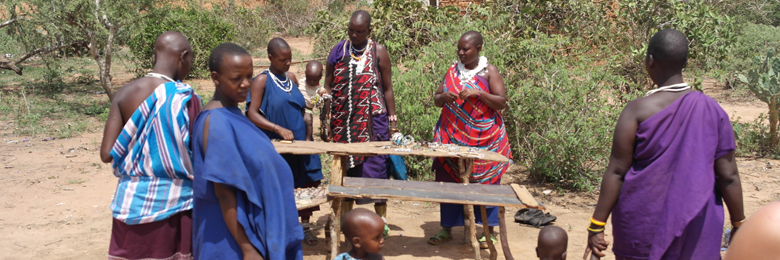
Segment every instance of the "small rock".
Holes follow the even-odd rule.
[[[546,195],[552,194],[550,193],[553,191],[550,190],[544,190],[542,193]]]

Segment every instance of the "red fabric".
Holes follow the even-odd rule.
[[[443,107],[441,116],[434,131],[434,141],[440,142],[444,144],[454,144],[485,149],[499,153],[511,159],[512,155],[507,138],[503,119],[500,113],[480,101],[476,96],[467,100],[459,99],[452,103],[448,103]],[[507,171],[509,163],[492,162],[483,160],[475,160],[470,182],[489,184],[499,184],[502,175]],[[448,71],[445,77],[444,91],[449,91],[457,93],[467,88],[477,89],[490,93],[490,89],[487,80],[480,76],[475,76],[473,82],[461,82],[458,76],[458,70],[454,64]],[[443,169],[457,182],[462,182],[459,177],[458,158],[436,158],[433,165],[434,169]]]
[[[183,260],[192,259],[192,210],[188,210],[176,214],[171,217],[164,220],[150,223],[134,225],[129,225],[116,219],[113,219],[111,238],[109,248],[108,260],[143,259],[150,259]]]

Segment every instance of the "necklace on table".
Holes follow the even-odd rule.
[[[660,87],[656,89],[651,90],[646,93],[645,96],[648,96],[658,92],[678,92],[686,90],[692,88],[686,83],[679,83],[677,84],[669,85]]]
[[[283,81],[278,78],[271,72],[267,68],[266,72],[280,89],[288,93],[289,94],[293,88],[293,86],[290,81],[290,77],[285,77],[285,81],[284,79]]]
[[[156,78],[166,80],[172,82],[176,82],[176,81],[165,75],[157,73],[149,72],[151,73],[146,74],[145,78],[146,77]]]
[[[478,64],[474,69],[466,69],[464,63],[458,62],[457,66],[458,74],[459,79],[464,82],[473,82],[476,75],[487,67],[488,61],[485,56],[480,56]]]

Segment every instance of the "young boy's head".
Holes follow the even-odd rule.
[[[215,86],[215,99],[220,99],[230,105],[245,101],[252,81],[253,71],[253,65],[251,56],[244,48],[232,43],[223,43],[212,50],[209,59],[209,68],[211,72],[211,78]]]
[[[306,65],[305,74],[306,78],[305,80],[307,85],[312,86],[316,86],[320,84],[320,81],[322,77],[323,66],[320,62],[316,60],[311,60],[313,61],[309,61]]]
[[[674,29],[665,29],[653,35],[649,42],[646,55],[645,63],[647,72],[655,84],[663,83],[668,77],[681,73],[687,62],[688,46],[688,41],[684,34]]]
[[[287,42],[281,38],[276,37],[270,40],[267,46],[268,57],[270,62],[271,62],[270,69],[277,71],[273,73],[283,73],[288,71],[290,67],[291,63],[292,57],[291,49]]]
[[[384,243],[383,233],[384,229],[384,222],[379,215],[367,209],[359,208],[348,212],[344,217],[342,227],[342,231],[345,235],[347,241],[351,243],[353,248],[350,254],[354,254],[353,257],[362,258],[370,254],[378,254],[382,248]]]
[[[547,260],[565,260],[566,256],[568,239],[568,235],[562,228],[555,226],[546,226],[539,231],[538,242],[536,250],[538,259]]]

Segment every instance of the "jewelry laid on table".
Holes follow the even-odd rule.
[[[267,72],[266,74],[273,80],[280,89],[288,93],[289,94],[293,88],[293,85],[290,80],[290,77],[286,76],[284,81],[278,79],[274,74],[267,69],[265,72]]]
[[[692,88],[686,83],[679,83],[677,84],[669,85],[660,87],[656,89],[651,90],[646,93],[645,96],[648,96],[658,92],[678,92],[686,90]]]
[[[149,73],[147,73],[145,77],[148,77],[161,79],[166,80],[172,82],[176,82],[176,81],[169,77],[165,75],[157,73],[151,72]]]

